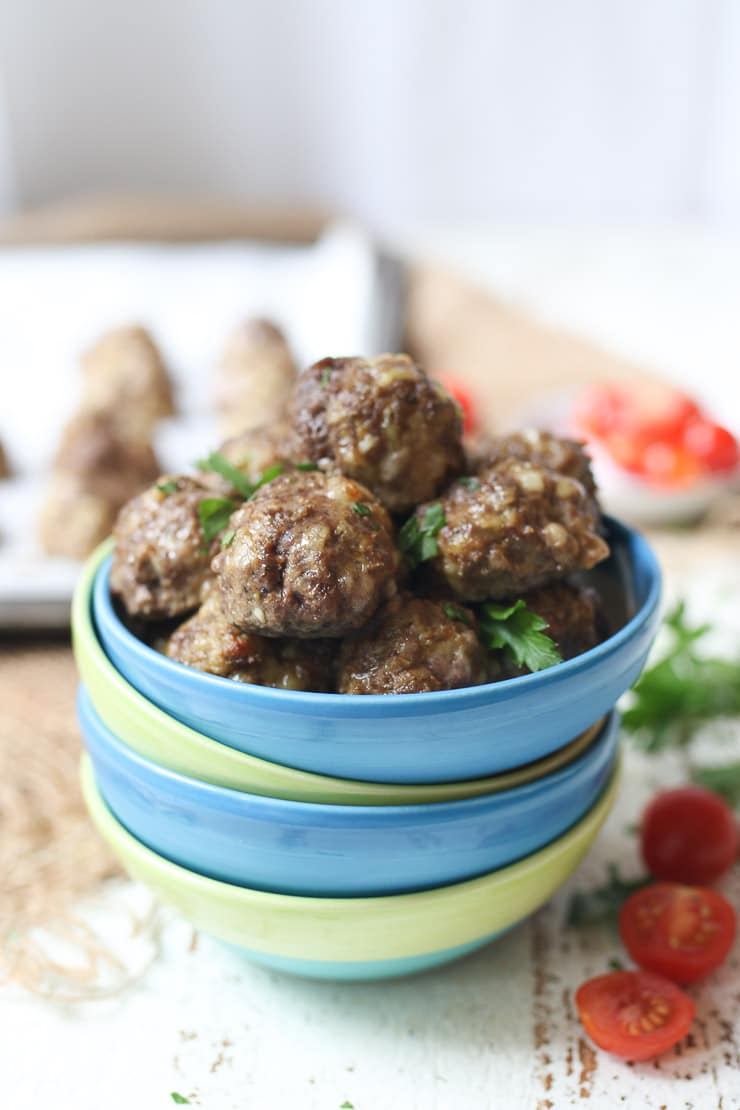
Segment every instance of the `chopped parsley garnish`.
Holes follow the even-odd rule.
[[[532,672],[540,671],[562,661],[562,656],[555,642],[542,631],[549,626],[544,619],[529,609],[522,598],[510,604],[487,602],[481,608],[480,626],[482,642],[490,650],[504,649],[518,667],[525,667]]]
[[[173,1091],[171,1094],[171,1098],[174,1103],[180,1105],[190,1104],[190,1100],[186,1097],[177,1092]]]
[[[355,502],[353,506],[353,511],[357,514],[362,517],[368,517],[371,511],[369,507],[365,504],[361,502]]]
[[[230,546],[234,539],[236,534],[235,530],[231,529],[223,534],[221,541],[222,548],[226,548]]]
[[[444,607],[445,615],[451,620],[459,621],[467,625],[470,625],[470,621],[468,615],[464,609],[457,605],[448,602]]]
[[[166,496],[176,492],[178,488],[177,481],[173,479],[160,483],[158,483],[156,488]]]
[[[626,880],[622,878],[617,864],[611,862],[608,866],[608,880],[603,886],[586,892],[576,892],[572,897],[569,904],[567,918],[567,924],[575,927],[606,922],[615,922],[622,905],[626,898],[636,891],[650,884],[653,880],[647,876],[632,880]]]
[[[196,462],[195,465],[200,471],[216,473],[225,479],[242,498],[249,498],[254,488],[246,476],[219,451],[209,453],[207,457]]]
[[[227,525],[232,514],[237,509],[237,503],[231,498],[206,498],[199,503],[198,511],[206,552],[209,545],[215,538]]]
[[[294,469],[298,471],[304,472],[318,470],[318,464],[311,462],[303,462],[301,463],[296,463]]]
[[[263,472],[260,478],[252,488],[249,497],[253,497],[256,492],[262,487],[284,473],[284,466],[280,463],[276,463]]]
[[[740,807],[740,761],[732,761],[725,764],[698,766],[691,767],[691,777],[693,782],[706,788],[720,795],[733,807]]]
[[[331,375],[331,367],[325,367],[322,372],[320,380],[321,387],[327,387],[330,381]]]
[[[420,522],[418,513],[414,513],[402,526],[399,533],[399,545],[401,550],[407,557],[413,568],[437,555],[438,547],[436,536],[446,523],[443,505],[439,501],[427,507]]]
[[[624,965],[618,958],[614,957],[608,961],[608,966],[611,971],[624,971]]]
[[[471,490],[475,490],[480,488],[480,481],[478,478],[471,476],[462,476],[457,479],[458,484],[460,484]]]

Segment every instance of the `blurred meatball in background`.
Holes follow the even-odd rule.
[[[285,337],[278,327],[268,319],[254,318],[246,321],[237,328],[228,341],[218,365],[216,383],[216,403],[223,434],[230,437],[263,425],[269,426],[283,417],[290,392],[296,379],[297,369]]]

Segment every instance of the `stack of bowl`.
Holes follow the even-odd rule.
[[[78,711],[87,752],[83,760],[83,787],[92,818],[126,868],[199,928],[244,950],[253,961],[299,974],[336,979],[396,976],[441,964],[479,947],[526,917],[550,897],[578,865],[613,804],[618,760],[617,699],[637,678],[656,632],[661,577],[652,552],[641,537],[611,520],[609,527],[612,556],[600,573],[599,589],[618,629],[596,648],[546,671],[494,684],[435,693],[395,696],[352,696],[285,691],[239,683],[186,668],[143,644],[122,623],[109,593],[110,546],[93,555],[77,588],[73,610],[74,647],[82,680]]]

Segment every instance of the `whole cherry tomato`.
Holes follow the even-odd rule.
[[[441,374],[438,379],[459,405],[463,414],[463,434],[467,436],[474,434],[478,427],[478,423],[472,398],[466,386],[455,375]]]
[[[733,811],[716,793],[699,786],[687,786],[660,793],[647,807],[642,818],[640,834],[642,855],[648,869],[654,878],[701,885],[712,883],[735,863],[740,845],[740,835]]]

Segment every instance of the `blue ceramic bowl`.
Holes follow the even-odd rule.
[[[607,600],[613,634],[593,649],[547,670],[498,683],[440,692],[391,696],[305,693],[250,685],[203,673],[174,662],[137,639],[123,624],[112,603],[109,588],[109,559],[102,564],[93,588],[93,614],[102,646],[117,669],[134,687],[171,716],[218,742],[276,763],[335,777],[401,784],[448,782],[484,777],[532,762],[559,749],[607,713],[640,675],[659,622],[660,572],[655,556],[643,537],[613,520],[606,521],[612,557],[588,576]]]
[[[100,719],[82,687],[77,705],[84,738],[101,793],[113,814],[136,838],[163,857],[197,873],[232,884],[279,893],[328,897],[391,894],[447,885],[504,867],[542,848],[579,820],[594,804],[612,774],[618,750],[618,718],[614,713],[589,748],[570,764],[537,781],[502,792],[449,803],[364,807],[297,802],[234,791],[182,776],[149,761],[120,742]]]

